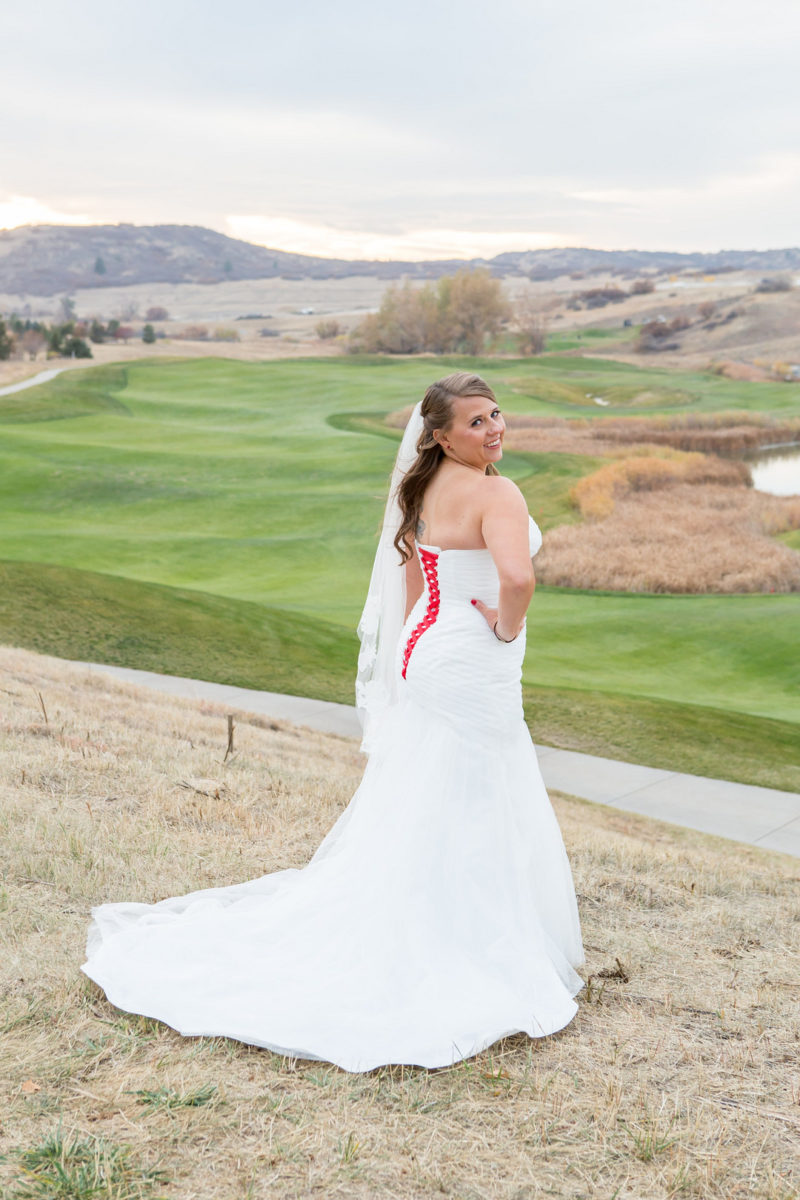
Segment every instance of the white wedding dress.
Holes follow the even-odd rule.
[[[470,600],[475,596],[496,607],[498,576],[488,550],[451,550],[419,546],[427,586],[400,635],[396,661],[399,700],[382,723],[359,788],[305,868],[283,870],[237,885],[199,891],[155,904],[111,903],[94,909],[84,970],[120,1009],[160,1019],[185,1035],[225,1036],[291,1056],[324,1060],[356,1073],[392,1062],[440,1067],[475,1054],[509,1033],[547,1036],[567,1025],[578,1009],[573,997],[584,984],[574,969],[584,961],[570,867],[523,717],[520,684],[525,635],[508,644],[499,642]],[[541,545],[541,534],[531,521],[531,553]]]

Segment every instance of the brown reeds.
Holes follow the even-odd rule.
[[[635,453],[607,464],[579,481],[570,491],[570,499],[585,518],[599,519],[611,514],[619,500],[632,493],[669,489],[680,483],[696,485],[713,483],[719,485],[748,485],[750,481],[748,469],[743,463],[726,462],[708,455],[647,447],[638,449]]]
[[[499,1200],[615,1196],[620,1200],[790,1200],[800,1188],[800,1084],[796,1011],[800,990],[800,910],[797,861],[559,796],[554,800],[574,869],[588,957],[579,1014],[563,1033],[540,1041],[512,1035],[470,1061],[434,1072],[401,1065],[352,1076],[322,1063],[289,1060],[221,1038],[185,1039],[156,1021],[123,1013],[79,973],[90,905],[109,899],[152,900],[194,888],[235,882],[279,867],[303,865],[353,791],[362,770],[355,743],[237,714],[237,754],[225,764],[226,709],[149,692],[28,652],[0,648],[4,713],[0,767],[0,990],[2,996],[0,1194],[11,1200],[27,1180],[13,1151],[40,1145],[58,1129],[66,1142],[97,1137],[109,1153],[128,1145],[131,1163],[167,1174],[155,1193],[180,1200],[266,1200],[308,1196],[408,1200],[439,1196]],[[49,732],[45,737],[36,691],[47,697]]]
[[[536,563],[537,579],[550,585],[637,592],[723,593],[800,591],[800,554],[767,536],[800,526],[800,498],[769,497],[745,487],[680,483],[661,489],[632,492],[613,502],[613,509],[603,519],[559,527],[548,532]]]
[[[523,414],[507,414],[506,446],[511,449],[538,452],[560,452],[595,455],[613,453],[619,448],[644,445],[672,447],[679,450],[712,453],[726,457],[740,455],[764,446],[800,441],[800,419],[778,419],[759,413],[722,412],[703,414],[690,413],[655,416],[605,417],[601,419],[574,419],[527,416]]]

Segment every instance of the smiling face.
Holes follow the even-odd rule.
[[[482,397],[455,397],[452,402],[452,420],[448,428],[435,430],[433,437],[439,442],[447,456],[466,465],[484,471],[487,465],[498,462],[502,457],[502,445],[505,429],[505,422],[496,401]]]

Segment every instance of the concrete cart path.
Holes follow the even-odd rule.
[[[715,835],[800,857],[800,794],[653,768],[545,746],[536,747],[546,788]],[[74,663],[90,671],[103,672],[123,680],[182,697],[204,699],[238,709],[348,737],[360,737],[360,728],[355,708],[340,704],[101,664]]]
[[[0,388],[0,396],[9,395],[49,381],[54,378],[64,370],[64,368],[56,368],[43,371],[20,382]]]

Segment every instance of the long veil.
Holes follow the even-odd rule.
[[[416,459],[418,442],[423,430],[420,401],[413,410],[405,430],[393,469],[383,523],[374,562],[367,596],[358,627],[358,634],[361,642],[356,681],[356,704],[363,729],[362,750],[368,753],[373,748],[380,723],[386,713],[397,701],[396,650],[405,619],[406,592],[404,567],[393,543],[401,522],[401,512],[397,497],[398,485]]]

